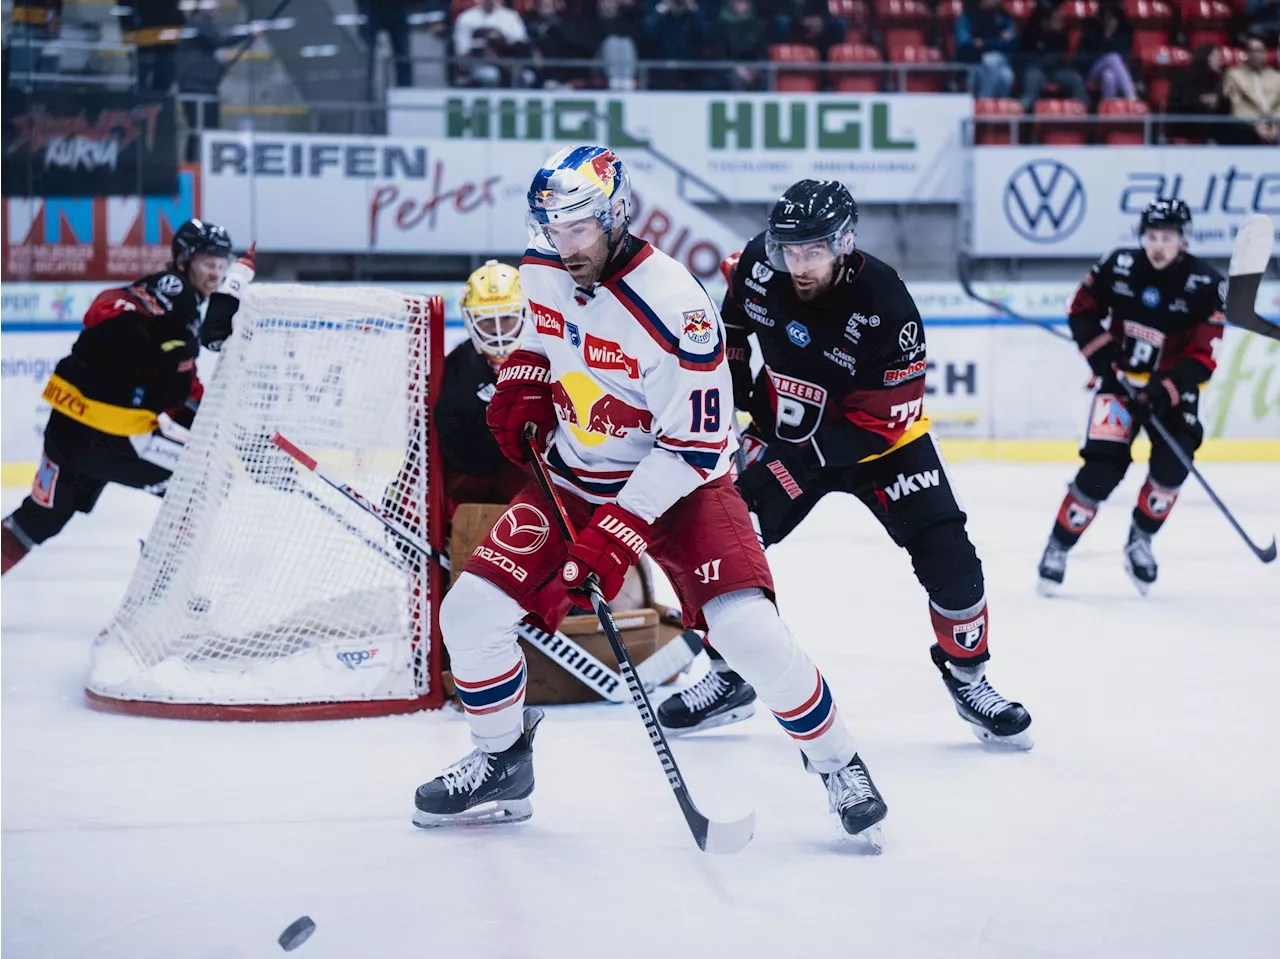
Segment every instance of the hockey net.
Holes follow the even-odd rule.
[[[95,641],[86,695],[96,707],[132,713],[206,719],[310,719],[385,714],[441,705],[442,698],[436,606],[444,581],[439,569],[396,543],[379,522],[300,467],[270,441],[278,431],[438,548],[442,529],[440,468],[428,418],[443,365],[443,304],[440,298],[409,298],[385,289],[268,285],[251,287],[235,319],[235,333],[226,343],[118,613]]]

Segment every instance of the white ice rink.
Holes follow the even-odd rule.
[[[1049,601],[1033,593],[1034,569],[1072,466],[963,464],[952,468],[987,575],[995,687],[1033,712],[1036,749],[1024,755],[987,751],[958,718],[929,660],[930,622],[908,560],[852,498],[830,497],[787,543],[770,551],[785,617],[823,669],[890,808],[883,856],[860,856],[838,838],[820,781],[803,773],[797,749],[769,716],[674,745],[698,803],[712,817],[758,812],[756,840],[738,857],[711,858],[694,847],[632,707],[603,705],[552,709],[538,735],[533,820],[516,827],[427,832],[410,826],[413,788],[471,749],[458,712],[316,724],[208,724],[109,716],[87,709],[81,693],[91,639],[114,612],[156,506],[147,495],[109,488],[94,516],[77,518],[64,534],[3,579],[3,957],[248,959],[281,955],[275,937],[302,913],[318,923],[301,959],[542,959],[546,957],[823,957],[1217,959],[1280,956],[1280,563],[1263,567],[1240,542],[1192,480],[1156,544],[1161,580],[1149,599],[1140,599],[1122,572],[1120,548],[1142,473],[1135,467],[1071,557],[1063,596]],[[1280,464],[1204,466],[1256,539],[1280,529]],[[5,514],[22,493],[4,491]]]

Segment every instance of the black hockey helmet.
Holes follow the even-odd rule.
[[[1184,235],[1191,222],[1191,213],[1187,203],[1179,199],[1158,199],[1151,202],[1143,211],[1140,218],[1139,236],[1148,229],[1173,229]]]
[[[845,235],[854,233],[858,217],[857,204],[849,191],[840,181],[803,179],[789,187],[776,202],[769,216],[765,239],[766,255],[773,266],[784,273],[787,269],[782,251],[783,245],[825,242],[830,244],[833,256],[838,258],[847,252],[843,239]]]
[[[198,219],[192,219],[183,223],[175,233],[171,245],[171,254],[175,263],[184,260],[189,260],[196,255],[203,253],[218,254],[229,257],[232,253],[232,245],[228,232],[221,226]]]

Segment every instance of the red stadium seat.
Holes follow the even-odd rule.
[[[906,45],[889,50],[889,59],[893,64],[942,64],[944,60],[941,50],[935,47],[920,45]],[[901,88],[906,92],[941,92],[944,87],[944,74],[940,71],[909,71]]]
[[[976,99],[974,106],[975,120],[975,143],[979,145],[1008,145],[1016,143],[1014,131],[1017,127],[1008,119],[1024,117],[1024,111],[1020,101],[1012,98]]]
[[[1222,46],[1220,50],[1222,56],[1223,66],[1224,70],[1244,64],[1248,58],[1246,52],[1242,49],[1226,46]]]
[[[941,47],[948,61],[955,61],[955,22],[963,12],[963,0],[939,0],[937,8],[938,31],[940,39]]]
[[[845,42],[852,44],[866,43],[870,35],[871,19],[869,3],[865,0],[828,0],[828,9],[831,16],[841,18],[846,24]]]
[[[1063,11],[1064,26],[1069,38],[1069,50],[1073,55],[1076,51],[1085,22],[1097,17],[1100,4],[1095,0],[1063,0],[1060,7]]]
[[[1100,121],[1098,125],[1098,141],[1106,145],[1143,145],[1146,141],[1144,124],[1142,118],[1151,113],[1145,101],[1124,99],[1101,99],[1098,106],[1098,117],[1112,117],[1125,116],[1138,118],[1132,123],[1127,123]]]
[[[890,50],[912,45],[922,45],[926,43],[926,33],[933,20],[932,11],[920,0],[877,0],[876,9],[876,19],[882,33],[885,49]]]
[[[1231,6],[1222,0],[1182,0],[1181,11],[1181,21],[1186,37],[1187,48],[1192,50],[1204,43],[1223,45],[1229,44],[1231,39],[1231,26],[1234,15]]]
[[[1139,57],[1144,49],[1166,45],[1170,42],[1173,23],[1173,12],[1171,7],[1162,0],[1125,0],[1124,11],[1133,28],[1133,54]]]
[[[1142,55],[1143,75],[1147,89],[1147,99],[1156,112],[1165,112],[1167,108],[1172,74],[1178,70],[1191,65],[1191,53],[1180,47],[1165,46],[1143,50]]]
[[[818,92],[822,75],[816,70],[788,69],[778,69],[776,75],[775,90],[782,92]],[[818,50],[813,46],[802,44],[771,44],[769,48],[769,59],[774,62],[792,64],[817,64],[820,60]]]
[[[870,93],[879,92],[882,80],[882,70],[864,71],[831,74],[833,88],[836,92],[849,93]],[[876,47],[860,43],[845,43],[832,46],[828,54],[828,62],[834,64],[880,64],[884,61],[880,50]]]
[[[1026,24],[1035,9],[1036,0],[1005,0],[1005,9],[1020,29]]]
[[[1088,107],[1085,102],[1073,99],[1041,99],[1036,101],[1034,111],[1035,117],[1079,117],[1079,123],[1056,122],[1035,123],[1037,142],[1045,145],[1068,146],[1082,146],[1087,144],[1087,127]]]

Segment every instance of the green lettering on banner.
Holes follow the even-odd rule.
[[[838,149],[861,150],[862,128],[861,120],[857,115],[861,114],[862,106],[860,102],[848,101],[835,103],[827,102],[820,102],[817,109],[817,145],[819,150],[831,150]]]
[[[517,131],[517,111],[518,105],[516,101],[511,99],[503,99],[498,102],[499,130],[498,135],[500,139],[516,139],[519,135]]]
[[[606,112],[609,134],[608,141],[611,146],[617,148],[640,147],[649,146],[648,138],[633,138],[626,129],[625,114],[625,105],[623,101],[616,99],[610,99],[606,105]]]
[[[917,145],[914,140],[908,139],[897,141],[893,140],[890,131],[890,104],[881,102],[873,104],[871,110],[872,123],[871,144],[872,150],[910,151],[916,149]]]
[[[1280,352],[1280,344],[1273,340],[1268,340],[1265,346],[1265,353],[1273,359],[1264,366],[1259,375],[1258,382],[1254,395],[1253,408],[1254,418],[1260,421],[1273,417],[1280,417],[1280,389],[1270,396],[1268,394],[1272,375],[1275,370],[1275,359]]]
[[[531,140],[540,140],[544,138],[544,112],[541,100],[528,97],[525,101],[525,136]]]
[[[720,150],[727,149],[727,138],[730,133],[734,136],[734,148],[741,150],[753,149],[753,104],[747,100],[738,100],[733,102],[734,116],[731,120],[728,115],[730,101],[714,100],[710,102],[709,131],[709,148]]]
[[[594,120],[595,102],[591,100],[557,100],[552,102],[553,118],[552,140],[570,140],[593,141],[595,137],[595,125]]]
[[[781,127],[782,103],[775,100],[764,104],[764,130],[763,145],[765,149],[781,149],[804,150],[807,143],[807,104],[802,101],[789,103],[788,137],[784,140]]]
[[[489,100],[482,98],[477,98],[469,102],[461,98],[449,98],[446,102],[446,137],[451,139],[466,138],[490,138],[490,113]]]
[[[1211,381],[1213,419],[1208,431],[1210,436],[1221,437],[1224,433],[1237,392],[1252,380],[1253,389],[1249,404],[1249,411],[1253,419],[1260,422],[1272,418],[1280,419],[1280,389],[1272,396],[1268,396],[1272,374],[1280,356],[1280,343],[1270,341],[1251,333],[1243,333],[1225,365],[1221,366]],[[1254,342],[1262,344],[1265,357],[1260,367],[1246,364],[1246,356]]]

